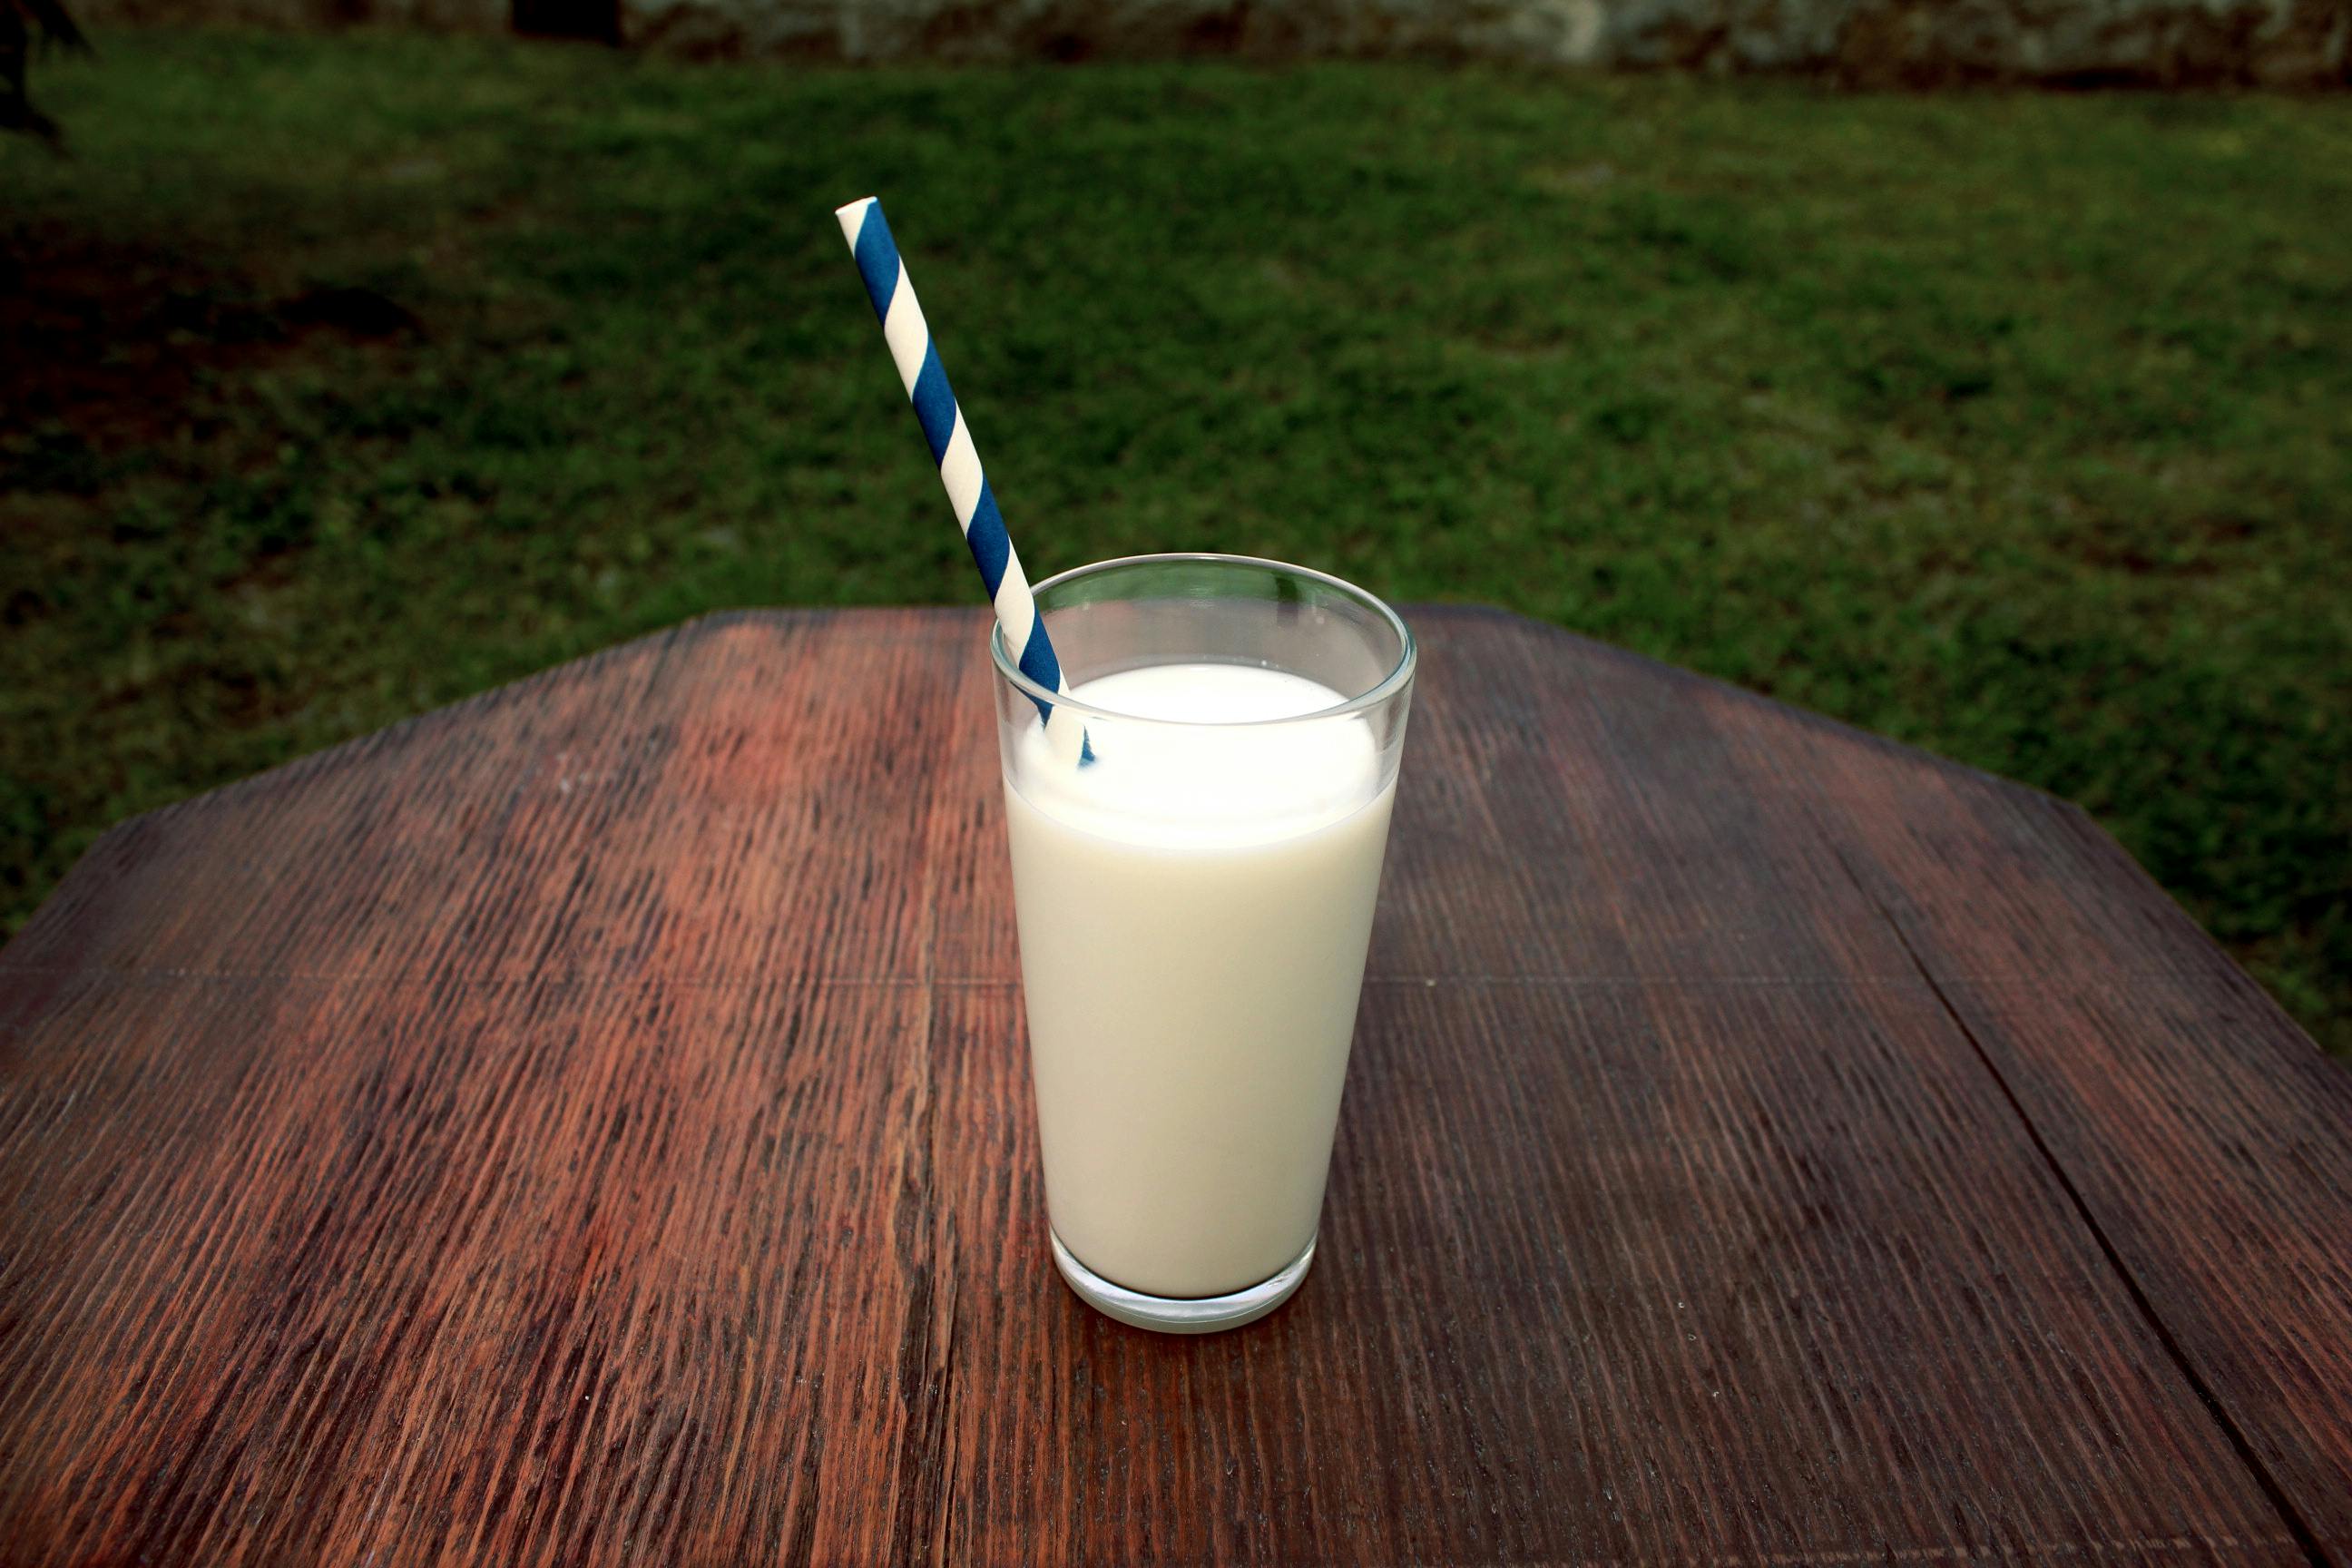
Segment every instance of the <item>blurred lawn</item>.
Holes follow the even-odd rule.
[[[2341,100],[2095,97],[1834,98],[1798,87],[1384,68],[848,71],[689,67],[572,48],[358,35],[332,40],[167,34],[103,37],[96,63],[41,62],[36,83],[77,142],[72,162],[0,144],[0,247],[16,331],[1,392],[0,900],[13,928],[109,821],[716,605],[972,599],[970,571],[829,213],[838,200],[884,192],[1026,560],[1038,574],[1111,552],[1205,546],[1306,559],[1403,597],[1488,599],[1770,692],[2083,801],[2331,1047],[2352,1049],[2352,104]]]

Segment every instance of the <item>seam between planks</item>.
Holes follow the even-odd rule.
[[[1811,1568],[1815,1565],[1878,1563],[1966,1562],[1972,1560],[2001,1561],[2021,1556],[2032,1559],[2095,1556],[2111,1552],[2142,1555],[2170,1552],[2230,1551],[2297,1543],[2284,1533],[2247,1538],[2225,1534],[2099,1540],[2084,1544],[2067,1542],[2029,1542],[2017,1547],[1927,1547],[1838,1550],[1724,1556],[1688,1560],[1713,1568]]]
[[[381,973],[0,963],[0,981],[11,976],[145,984],[366,985],[373,987],[608,989],[654,984],[687,988],[719,988],[782,984],[835,987],[987,989],[1018,986],[1017,975],[908,975],[813,974],[787,968],[754,974],[589,972],[452,974],[412,968]],[[1718,987],[1858,990],[1879,987],[1915,988],[1922,983],[1916,969],[1895,973],[1817,975],[1586,973],[1370,973],[1362,982],[1368,987],[1654,988],[1692,991]],[[1951,983],[1982,987],[2040,986],[2066,980],[2157,981],[2197,978],[2166,968],[1954,975]]]
[[[2166,1353],[2286,1525],[2294,1542],[2313,1568],[2326,1568],[2328,1558],[2314,1531],[2260,1459],[2249,1440],[2186,1353],[2000,1069],[1894,915],[1857,873],[1841,846],[1814,820],[1815,832],[1854,889],[1872,908],[1917,970],[1918,977],[1967,1043],[2018,1120],[2027,1136]]]

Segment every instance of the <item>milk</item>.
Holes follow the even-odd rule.
[[[1311,713],[1340,704],[1338,694],[1306,679],[1256,668],[1198,664],[1153,667],[1097,679],[1075,689],[1080,700],[1118,713],[1192,724],[1095,724],[1096,762],[1081,768],[1046,754],[1047,736],[1031,726],[1006,789],[1020,942],[1048,1203],[1054,1229],[1080,1263],[1112,1282],[1155,1296],[1202,1298],[1253,1286],[1289,1265],[1316,1233],[1392,804],[1370,729],[1360,716],[1254,728],[1234,722]]]

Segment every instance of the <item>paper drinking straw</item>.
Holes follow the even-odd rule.
[[[972,442],[877,198],[866,197],[838,207],[835,213],[976,565],[1015,666],[1036,685],[1066,696],[1069,690]],[[1075,714],[1056,724],[1055,704],[1034,699],[1051,741],[1090,763],[1093,752]]]

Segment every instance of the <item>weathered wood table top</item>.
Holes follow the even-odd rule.
[[[698,621],[120,826],[0,957],[0,1549],[8,1563],[1487,1562],[1917,1564],[1981,1560],[2352,1562],[2352,1077],[2326,1060],[2080,812],[2045,797],[1547,628],[1479,610],[1432,610],[1386,887],[1314,1276],[1285,1310],[1237,1334],[1175,1340],[1124,1329],[1078,1304],[1048,1257],[979,613],[762,614]]]

